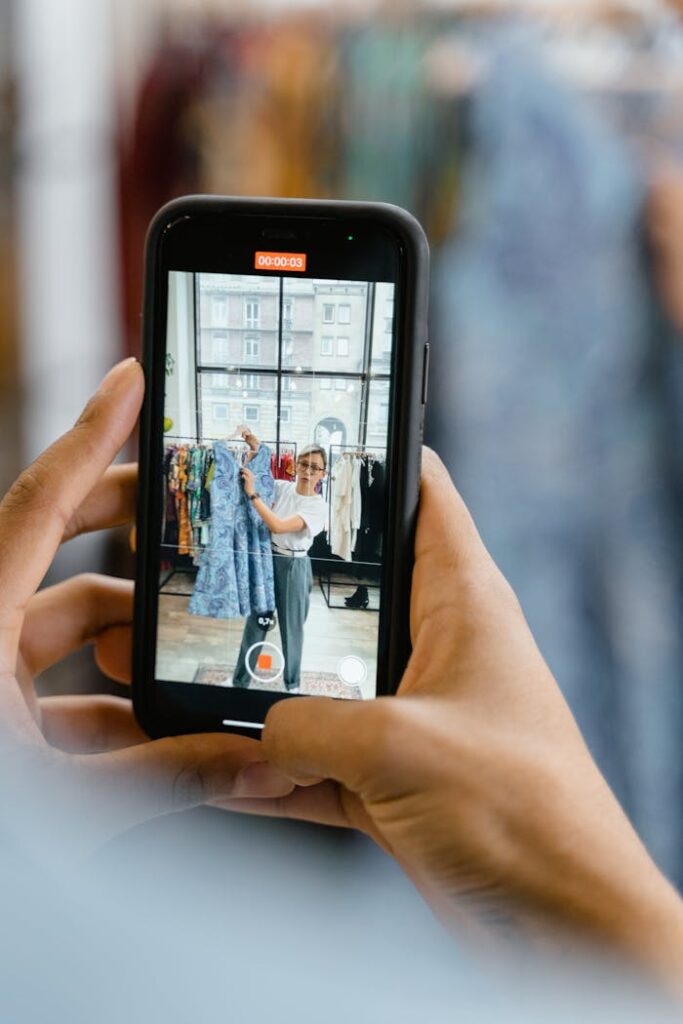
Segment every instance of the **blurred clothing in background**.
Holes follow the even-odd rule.
[[[150,216],[163,202],[182,192],[326,196],[397,202],[414,212],[429,230],[434,250],[433,355],[427,439],[446,460],[492,552],[517,592],[537,638],[579,721],[593,753],[661,866],[683,883],[683,598],[683,356],[680,341],[661,306],[647,244],[645,209],[653,167],[661,157],[683,155],[683,34],[675,12],[664,3],[653,7],[578,5],[575,18],[539,8],[534,16],[517,17],[504,4],[478,10],[456,5],[449,11],[403,5],[399,12],[333,21],[327,10],[273,20],[193,18],[191,34],[164,36],[140,84],[136,114],[124,134],[122,207],[129,347],[137,350],[142,238]]]

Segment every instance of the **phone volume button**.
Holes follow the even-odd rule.
[[[423,365],[422,392],[422,405],[425,406],[427,401],[428,389],[429,366],[430,362],[430,345],[427,341],[424,346]]]

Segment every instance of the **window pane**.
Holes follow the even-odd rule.
[[[326,372],[361,373],[363,368],[369,287],[366,282],[284,279],[284,291],[286,299],[292,298],[291,331],[287,331],[292,341],[291,358],[283,359],[284,365],[305,370],[322,370]],[[349,310],[350,323],[343,327],[337,327],[337,312],[343,305]]]
[[[277,392],[275,375],[242,375],[228,372],[224,374],[202,373],[198,375],[199,396],[201,413],[202,438],[207,439],[230,437],[247,419],[246,409],[256,409],[258,419],[253,418],[253,412],[249,412],[249,424],[258,425],[257,434],[262,441],[273,444],[276,439],[276,420]],[[221,389],[214,387],[217,377],[222,377]],[[216,406],[219,410],[216,415]]]
[[[281,426],[282,441],[296,442],[299,448],[314,443],[322,444],[329,452],[329,444],[357,444],[359,439],[358,433],[361,405],[361,385],[357,380],[344,379],[337,382],[338,386],[331,388],[331,378],[318,377],[314,378],[290,378],[290,386],[287,390],[287,405],[291,410],[289,423]]]
[[[199,297],[198,326],[200,342],[200,365],[216,365],[235,368],[245,365],[257,365],[276,368],[278,359],[280,301],[280,281],[275,278],[240,275],[199,274],[196,279]],[[220,321],[215,320],[218,315],[224,318]],[[247,336],[251,339],[247,346]]]
[[[351,323],[351,305],[346,303],[339,305],[338,312],[338,322],[341,324],[347,324],[347,325]]]
[[[367,435],[367,447],[386,448],[387,442],[389,415],[389,400],[390,394],[388,381],[375,381],[370,384],[368,406]]]
[[[390,374],[391,360],[394,341],[394,297],[395,285],[380,282],[376,285],[375,302],[375,312],[372,333],[372,371],[376,374]]]

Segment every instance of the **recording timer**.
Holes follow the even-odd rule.
[[[307,268],[307,254],[297,253],[269,252],[257,252],[255,255],[255,270],[261,270],[299,272],[304,273]]]

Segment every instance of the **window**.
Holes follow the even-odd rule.
[[[291,329],[293,325],[293,298],[285,298],[283,301],[283,311],[282,315],[283,319],[283,330]]]
[[[229,386],[229,382],[227,374],[221,374],[211,374],[211,383],[213,388],[221,389],[225,389]]]
[[[347,391],[347,381],[344,379],[339,379],[339,378],[335,380],[335,389],[341,391]]]
[[[337,340],[337,355],[340,357],[348,357],[349,353],[349,337],[339,337]]]
[[[260,300],[256,298],[245,299],[245,326],[249,329],[260,329]]]
[[[260,410],[258,406],[252,405],[244,405],[244,420],[248,423],[258,423],[260,416]]]
[[[248,374],[246,377],[246,386],[247,390],[261,390],[261,380],[260,376],[253,374]]]
[[[280,415],[280,422],[283,424],[289,424],[291,421],[291,406],[281,406]]]
[[[226,331],[213,331],[211,338],[211,342],[210,361],[215,364],[227,363],[229,354],[228,351],[228,336]]]
[[[282,361],[285,366],[289,366],[293,365],[294,359],[294,342],[292,336],[283,334],[283,339]]]
[[[229,408],[227,404],[214,404],[212,410],[214,420],[228,420],[228,410]]]
[[[323,336],[321,339],[321,356],[333,356],[333,338],[330,336]]]
[[[244,361],[257,362],[260,360],[260,351],[261,347],[259,337],[254,337],[246,336],[244,340]]]
[[[338,311],[338,322],[341,324],[351,324],[351,304],[340,304]]]
[[[391,335],[393,331],[395,311],[394,300],[393,298],[385,300],[385,334]],[[385,349],[386,351],[386,344]]]
[[[320,389],[330,390],[332,387],[332,382],[330,378],[320,378]]]
[[[212,297],[211,307],[212,311],[212,323],[215,325],[224,325],[227,320],[227,297],[224,295],[218,295],[214,294]]]
[[[292,391],[296,390],[296,382],[290,378],[286,377],[283,377],[282,382],[282,391]]]
[[[323,304],[323,314],[322,319],[324,324],[333,324],[335,321],[335,307],[333,304],[329,304],[325,303],[327,304]]]

